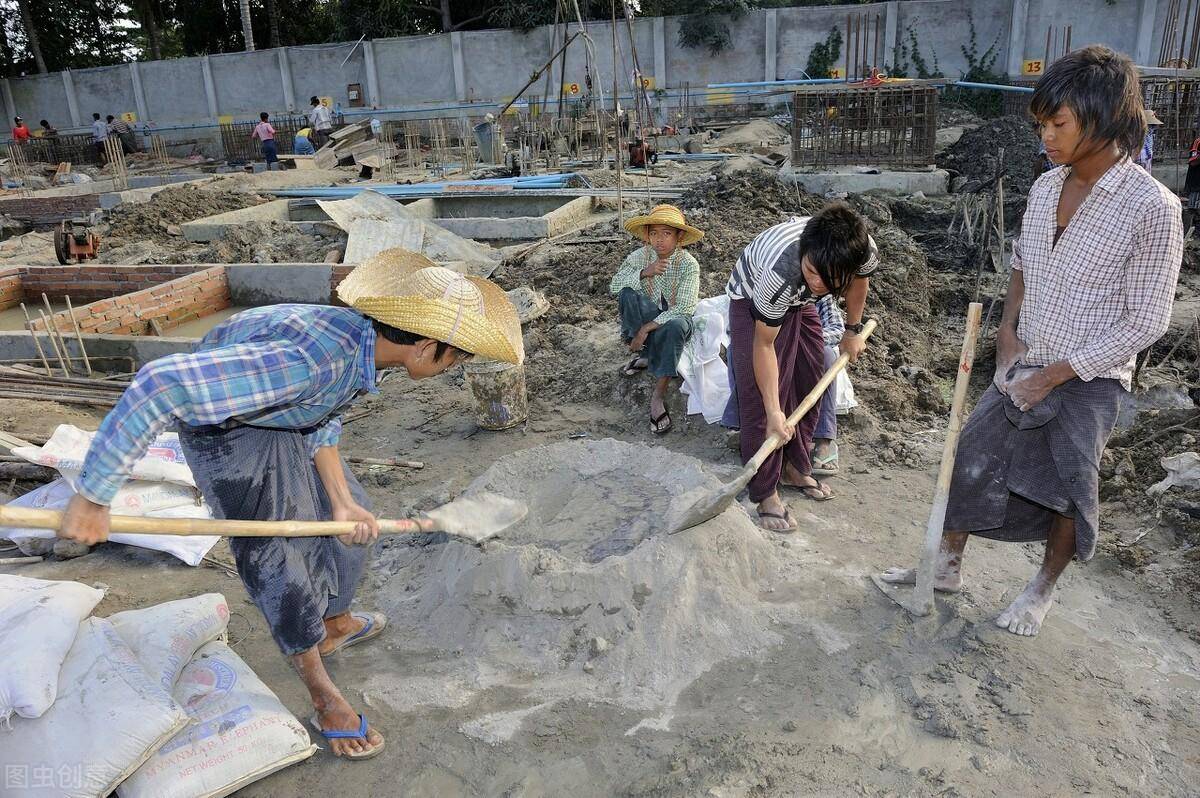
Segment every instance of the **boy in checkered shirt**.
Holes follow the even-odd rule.
[[[1042,175],[1031,188],[1020,236],[1013,249],[1013,271],[997,341],[995,379],[962,429],[934,587],[949,593],[960,589],[963,553],[970,535],[1015,542],[1046,540],[1043,565],[1021,594],[996,619],[997,625],[1019,635],[1036,636],[1048,611],[1058,577],[1072,559],[1089,560],[1095,553],[1099,519],[1098,466],[1123,398],[1131,389],[1135,355],[1158,340],[1168,329],[1183,247],[1180,200],[1133,161],[1147,135],[1138,77],[1131,60],[1102,46],[1089,46],[1055,61],[1038,84],[1029,107],[1040,127],[1047,155],[1059,167]],[[885,572],[884,580],[900,583],[914,581],[912,568]]]

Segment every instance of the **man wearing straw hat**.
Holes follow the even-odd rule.
[[[681,210],[674,206],[663,204],[655,207],[650,214],[633,217],[624,224],[625,230],[647,243],[627,257],[610,282],[610,292],[618,297],[622,339],[634,355],[621,371],[629,377],[647,368],[656,381],[650,404],[650,430],[657,435],[670,431],[672,423],[666,404],[666,392],[672,378],[678,377],[677,367],[685,344],[693,329],[692,319],[699,297],[699,265],[695,258],[682,248],[702,239],[703,232],[687,224]]]
[[[485,279],[460,275],[417,254],[396,249],[385,252],[357,267],[338,287],[337,294],[349,307],[286,304],[246,310],[213,329],[192,353],[165,357],[145,365],[98,430],[82,469],[79,491],[68,506],[59,535],[91,546],[108,538],[110,502],[156,435],[174,423],[195,481],[217,518],[244,520],[333,520],[358,522],[354,533],[337,538],[236,537],[229,541],[244,587],[266,619],[272,635],[309,690],[316,713],[312,720],[337,755],[360,760],[380,753],[384,738],[354,711],[327,674],[322,658],[378,636],[387,623],[383,614],[349,612],[378,528],[366,495],[339,455],[340,416],[358,396],[376,392],[376,369],[402,366],[414,380],[436,375],[475,354],[504,362],[518,363],[524,355],[516,312],[501,289]]]

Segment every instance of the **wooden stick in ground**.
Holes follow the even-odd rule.
[[[65,299],[69,315],[81,352],[81,353],[89,378],[95,376],[89,360],[78,322],[74,314],[71,298],[67,295]]]
[[[65,354],[59,349],[57,341],[50,329],[50,321],[43,310],[39,309],[38,311],[42,322],[48,333],[49,339],[53,350],[65,375],[70,375],[71,373],[68,367]]]
[[[355,464],[388,466],[395,467],[417,469],[423,469],[425,464],[419,461],[410,461],[393,458],[351,457],[345,457],[347,462]]]
[[[933,588],[936,562],[942,538],[950,488],[968,387],[980,325],[982,307],[981,303],[970,303],[953,396],[949,422],[930,515],[928,522],[911,601],[901,605],[918,616],[928,615],[934,607]]]
[[[52,376],[52,369],[45,355],[40,342],[33,327],[33,322],[27,309],[24,303],[19,303],[26,320],[26,326],[29,331],[34,343],[40,359],[46,371],[47,376]]]
[[[41,296],[45,305],[48,319],[46,323],[52,337],[57,336],[58,347],[61,349],[62,355],[66,363],[64,374],[69,375],[75,372],[70,366],[74,359],[70,354],[61,330],[58,326],[57,322],[53,321],[55,316],[55,312],[51,303],[44,291]]]

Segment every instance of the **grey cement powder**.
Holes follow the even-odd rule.
[[[405,546],[384,550],[376,569],[388,573],[377,598],[391,619],[406,657],[418,657],[421,667],[372,680],[366,690],[401,710],[423,704],[461,704],[476,690],[500,685],[525,687],[539,701],[575,698],[645,709],[668,707],[690,682],[723,659],[749,655],[779,641],[779,624],[793,611],[763,599],[780,579],[786,556],[775,538],[759,529],[737,504],[714,520],[677,535],[662,534],[671,502],[690,490],[720,484],[696,459],[661,448],[604,440],[567,442],[519,452],[495,462],[466,492],[492,491],[529,504],[528,519],[480,548],[456,540],[415,553]]]

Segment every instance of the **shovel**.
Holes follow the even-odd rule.
[[[907,585],[885,582],[878,573],[871,576],[873,583],[886,595],[902,607],[918,616],[927,616],[934,607],[933,586],[936,558],[942,536],[965,401],[979,330],[982,307],[981,303],[970,303],[968,310],[966,328],[954,390],[949,422],[930,515],[914,584],[910,592]]]
[[[480,544],[525,518],[529,509],[523,503],[491,493],[482,493],[472,496],[461,497],[429,512],[422,519],[378,520],[381,535],[392,535],[439,532]],[[110,531],[120,533],[178,535],[216,535],[228,537],[290,537],[333,536],[354,533],[356,521],[251,521],[184,518],[160,518],[112,515],[110,519]],[[59,530],[63,512],[0,504],[0,526]]]
[[[691,503],[677,512],[672,512],[668,525],[670,535],[696,526],[717,516],[730,506],[755,475],[763,463],[784,441],[774,434],[766,439],[743,469],[737,478],[714,491],[704,492]],[[848,363],[848,355],[842,354],[825,373],[814,387],[787,419],[788,425],[794,425],[817,404],[829,386]],[[877,325],[876,320],[870,320],[864,326],[861,336],[864,340],[870,337]]]

